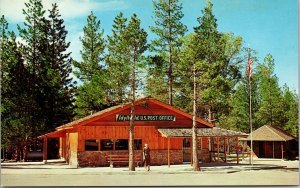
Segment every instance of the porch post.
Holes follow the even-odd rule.
[[[230,142],[230,138],[231,137],[227,138],[228,144],[228,152],[230,156],[231,153],[231,147]]]
[[[62,137],[62,141],[64,142],[62,144],[63,148],[63,157],[66,161],[66,137],[64,137],[66,136]]]
[[[227,162],[226,155],[227,150],[226,145],[226,137],[224,137],[224,157],[225,161],[223,162]]]
[[[283,155],[283,142],[281,140],[281,153],[282,159],[282,161],[284,156]]]
[[[238,137],[236,137],[236,154],[237,160],[237,164],[239,164],[239,154],[238,141]]]
[[[168,136],[168,167],[170,167],[170,138]]]
[[[219,160],[220,146],[219,141],[219,137],[217,137],[217,158],[218,162]]]
[[[190,140],[190,152],[191,162],[191,166],[193,166],[193,151],[192,146],[193,142],[192,141],[192,137]]]
[[[273,159],[274,157],[274,140],[273,143],[273,149],[272,147],[273,151]]]
[[[44,136],[43,141],[43,163],[46,164],[47,162],[47,138],[48,137]]]

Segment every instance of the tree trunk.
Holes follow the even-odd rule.
[[[16,161],[20,161],[21,159],[21,151],[20,146],[18,146],[16,152]]]
[[[134,151],[134,127],[135,109],[134,103],[135,101],[135,64],[136,58],[134,57],[133,67],[132,76],[132,83],[131,88],[132,92],[131,107],[130,120],[129,137],[129,170],[131,171],[135,171]]]
[[[24,145],[23,152],[24,159],[23,157],[25,163],[27,161],[28,151],[28,143],[26,138]]]
[[[168,34],[169,42],[168,40],[169,52],[169,65],[168,76],[169,80],[168,80],[169,100],[169,105],[171,105],[172,107],[173,101],[172,93],[173,87],[172,89],[173,80],[173,76],[172,74],[173,70],[172,53],[172,42],[171,37],[172,39],[171,35],[172,37],[171,29],[171,25],[169,22],[168,27]],[[170,8],[168,14],[169,20],[171,20],[171,15]],[[169,0],[169,8],[171,5],[171,1]]]
[[[196,73],[195,66],[194,64],[193,76],[194,84],[193,84],[194,86],[193,91],[194,89],[193,102],[193,118],[192,135],[192,139],[193,145],[192,143],[193,151],[193,167],[194,171],[198,171],[200,170],[198,158],[197,145],[197,135],[196,118],[196,98],[197,100],[196,91]]]
[[[129,170],[131,171],[135,171],[134,158],[134,120],[135,114],[134,101],[132,101],[131,106],[131,113],[130,120],[129,137]]]

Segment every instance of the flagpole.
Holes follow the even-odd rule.
[[[251,85],[251,76],[252,72],[251,67],[251,63],[249,66],[249,61],[252,61],[250,56],[250,48],[248,48],[248,64],[249,68],[248,72],[249,88],[249,116],[250,132],[250,164],[253,165],[253,155],[252,157],[253,150],[253,146],[252,129],[252,99],[251,88],[252,90]]]

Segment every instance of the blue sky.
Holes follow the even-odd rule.
[[[241,36],[244,40],[244,45],[256,50],[260,62],[262,62],[264,57],[270,52],[275,60],[275,73],[279,79],[279,83],[281,86],[285,83],[292,89],[298,91],[298,0],[211,0],[214,5],[213,12],[217,20],[219,32],[232,32],[237,36]],[[101,26],[104,30],[106,35],[111,33],[113,21],[118,12],[122,11],[125,17],[129,17],[135,12],[142,21],[142,27],[148,31],[148,40],[155,37],[149,30],[149,25],[154,25],[153,17],[153,8],[151,0],[78,0],[46,0],[42,2],[47,10],[50,8],[51,3],[57,2],[61,14],[65,21],[66,28],[69,32],[68,39],[71,43],[70,50],[73,58],[79,60],[81,44],[79,38],[83,34],[82,29],[86,22],[87,15],[92,11],[96,14],[97,18],[101,20]],[[0,13],[6,16],[10,25],[10,29],[16,30],[16,24],[22,24],[24,19],[21,9],[24,8],[24,1],[18,0],[0,0]],[[188,33],[193,31],[193,27],[198,25],[197,18],[202,15],[201,11],[205,6],[206,0],[182,0],[184,17],[181,21],[188,26]]]

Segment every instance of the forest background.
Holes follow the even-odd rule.
[[[49,11],[45,9],[41,0],[29,0],[23,10],[24,24],[16,25],[16,30],[9,30],[9,24],[3,14],[0,21],[1,32],[1,148],[17,150],[19,161],[22,153],[26,153],[29,141],[39,135],[52,131],[58,126],[79,118],[112,106],[133,101],[136,97],[151,96],[190,113],[193,113],[193,76],[196,75],[197,99],[196,116],[203,118],[221,127],[249,133],[249,76],[246,71],[247,61],[252,60],[251,88],[252,104],[252,118],[254,130],[266,124],[280,127],[298,138],[298,95],[294,89],[290,89],[287,84],[280,86],[278,78],[274,72],[276,62],[272,54],[268,54],[261,60],[257,56],[257,51],[244,42],[243,36],[239,36],[230,31],[219,31],[217,18],[214,14],[213,2],[207,1],[204,7],[199,7],[199,15],[192,30],[188,31],[183,19],[183,5],[178,0],[160,1],[153,1],[153,11],[152,17],[154,24],[145,27],[137,14],[125,17],[121,10],[114,18],[111,32],[107,34],[102,27],[100,19],[91,11],[87,17],[85,25],[82,29],[80,57],[73,58],[69,49],[71,44],[67,40],[68,32],[64,24],[64,20],[60,15],[60,8],[54,3]]]

